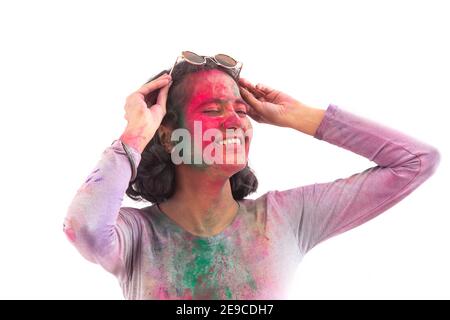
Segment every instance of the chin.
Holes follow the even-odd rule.
[[[228,176],[231,176],[240,171],[246,167],[248,162],[248,156],[249,148],[247,144],[246,148],[237,149],[227,150],[225,146],[221,147],[220,153],[218,156],[215,152],[219,149],[214,149],[210,156],[205,154],[203,156],[203,160],[206,166],[215,169],[213,170],[222,172]]]
[[[229,177],[233,176],[233,175],[242,170],[246,167],[247,164],[223,164],[221,165],[216,165],[218,168],[220,170],[226,174]]]
[[[247,166],[247,161],[248,161],[247,157],[243,157],[238,163],[236,160],[234,162],[226,163],[219,163],[205,164],[206,167],[213,170],[221,175],[223,175],[229,177],[233,176],[233,175],[242,170]]]

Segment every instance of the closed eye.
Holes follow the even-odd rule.
[[[220,111],[218,110],[204,110],[203,113],[217,113]]]

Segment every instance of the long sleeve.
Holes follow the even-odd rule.
[[[360,155],[376,163],[377,165],[345,178],[341,178],[327,183],[316,183],[283,191],[270,191],[266,194],[269,210],[285,216],[294,227],[301,253],[305,253],[319,243],[329,238],[358,226],[373,218],[391,207],[403,199],[418,187],[434,173],[440,161],[440,155],[437,149],[400,132],[356,115],[330,104],[321,123],[318,128],[314,137],[350,151]]]
[[[121,206],[125,192],[132,176],[133,161],[136,169],[141,159],[141,154],[136,150],[128,146],[128,153],[133,158],[128,158],[127,153],[119,139],[114,141],[103,153],[99,161],[90,175],[78,190],[69,207],[64,223],[64,231],[71,242],[85,258],[104,267],[108,271],[120,277],[124,275],[127,268],[127,248],[136,236],[134,230],[139,230],[138,221],[134,219],[132,214],[127,214],[126,210],[121,210]]]

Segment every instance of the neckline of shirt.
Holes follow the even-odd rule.
[[[202,236],[196,235],[185,229],[180,225],[161,210],[158,203],[153,204],[152,207],[154,207],[156,213],[161,216],[164,220],[173,226],[178,231],[186,236],[190,240],[196,240],[201,241],[207,243],[214,243],[227,237],[231,235],[235,230],[239,224],[240,218],[242,214],[243,206],[238,200],[234,200],[238,203],[238,208],[236,213],[232,221],[219,233],[215,235],[211,236]]]

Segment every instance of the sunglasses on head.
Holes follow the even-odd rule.
[[[176,60],[169,73],[170,76],[174,68],[178,63],[182,61],[186,61],[189,63],[196,65],[201,65],[206,64],[207,60],[208,59],[212,60],[216,65],[223,67],[227,69],[231,70],[235,78],[238,78],[243,65],[242,63],[237,61],[233,58],[225,54],[217,54],[214,56],[201,56],[194,53],[190,51],[182,51],[181,56],[178,56]]]

